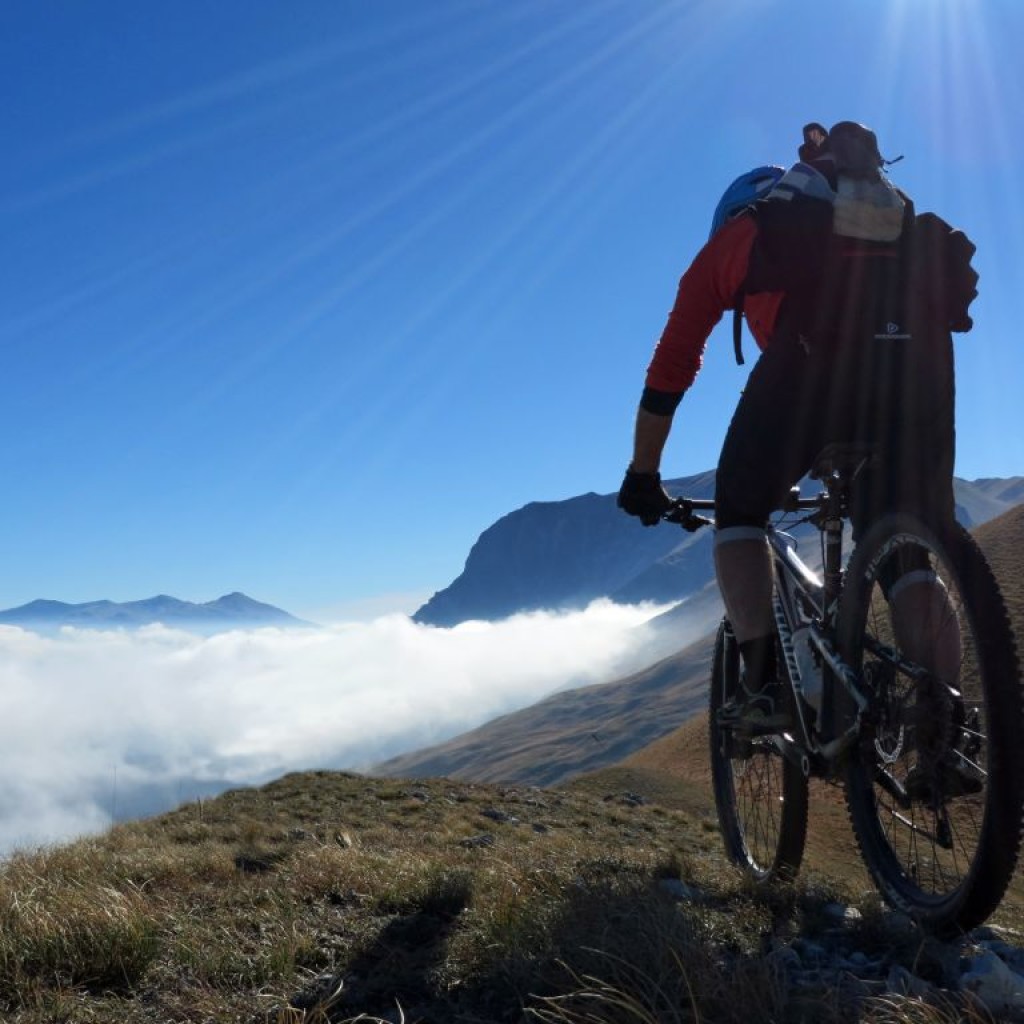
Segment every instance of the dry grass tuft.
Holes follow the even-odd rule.
[[[129,991],[145,974],[160,951],[159,928],[143,894],[129,884],[119,887],[70,876],[65,872],[47,873],[45,862],[37,866],[25,858],[18,858],[0,884],[0,996],[10,1001],[35,1001],[42,989],[81,988],[92,992]]]

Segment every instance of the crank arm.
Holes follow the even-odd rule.
[[[874,775],[875,782],[903,809],[909,809],[912,805],[910,798],[902,784],[883,768],[876,767]]]
[[[799,769],[806,779],[810,774],[810,759],[805,748],[796,742],[793,736],[787,732],[772,737],[772,744],[782,757]]]

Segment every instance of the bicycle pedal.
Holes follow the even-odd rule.
[[[732,727],[739,720],[741,712],[741,705],[732,702],[718,708],[716,714],[716,720],[718,724],[724,727]]]
[[[763,736],[776,735],[788,730],[793,726],[789,715],[779,712],[759,718],[751,716],[746,705],[731,703],[718,709],[716,720],[719,726],[730,731],[740,741]]]

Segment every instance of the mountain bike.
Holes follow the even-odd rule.
[[[883,899],[934,934],[952,935],[979,925],[997,908],[1011,879],[1019,853],[1024,802],[1024,697],[1015,641],[1006,607],[990,567],[970,534],[956,522],[937,528],[910,514],[888,514],[867,530],[845,562],[843,548],[852,487],[873,453],[859,446],[831,445],[820,454],[810,475],[823,486],[820,494],[803,498],[796,487],[766,533],[774,566],[774,604],[779,671],[792,728],[772,735],[749,735],[735,726],[741,671],[739,651],[728,619],[722,621],[715,644],[710,685],[709,734],[713,789],[727,855],[757,883],[794,879],[802,860],[807,832],[810,778],[842,784],[849,817],[863,861]],[[714,501],[680,498],[664,517],[692,531],[714,523],[698,512],[714,509]],[[793,530],[806,523],[820,543],[820,571],[800,557]]]

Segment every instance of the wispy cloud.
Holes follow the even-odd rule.
[[[0,767],[5,782],[0,797],[0,851],[52,841],[103,828],[115,819],[156,812],[231,785],[257,783],[291,770],[310,768],[364,769],[381,759],[444,739],[562,688],[608,680],[651,661],[647,622],[655,609],[598,602],[578,613],[527,613],[499,623],[469,622],[449,630],[422,626],[399,614],[321,629],[238,631],[205,638],[155,625],[132,633],[66,629],[54,638],[0,626]]]

